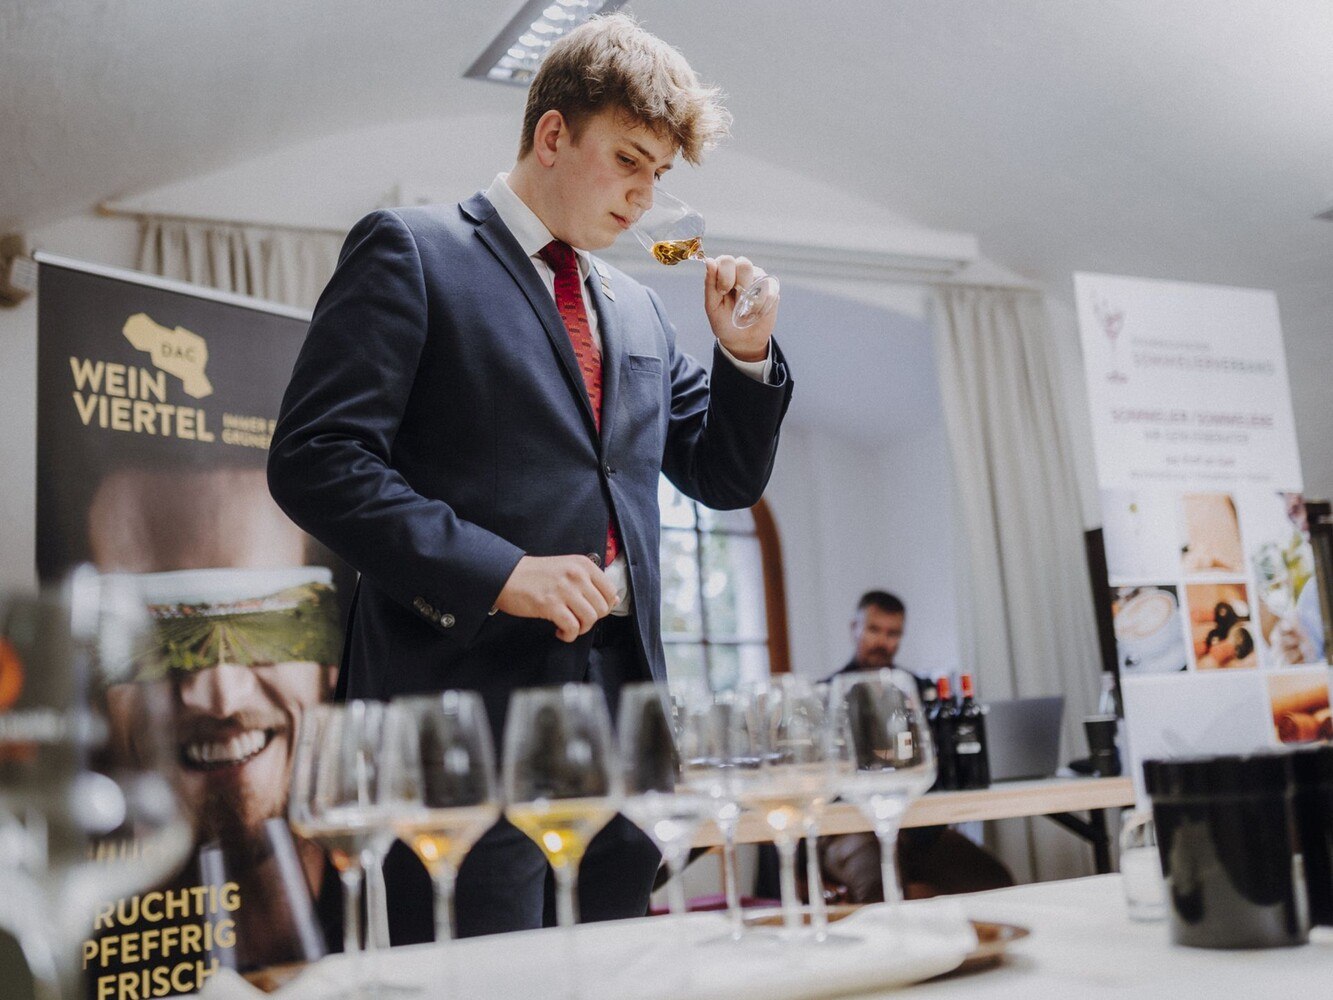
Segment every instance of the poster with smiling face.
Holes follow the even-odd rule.
[[[299,721],[309,709],[331,698],[354,573],[291,522],[269,496],[265,470],[270,433],[309,317],[293,310],[128,273],[46,258],[40,263],[37,569],[42,582],[56,585],[78,564],[90,564],[107,580],[133,587],[152,626],[152,645],[105,693],[110,747],[124,760],[141,767],[161,740],[168,744],[164,772],[192,826],[185,860],[151,884],[99,900],[89,911],[84,956],[88,995],[103,1000],[196,991],[222,966],[243,970],[318,957],[337,937],[317,919],[316,898],[331,881],[324,850],[293,835],[286,821],[291,765]],[[166,705],[167,715],[151,728],[143,723],[150,706]]]

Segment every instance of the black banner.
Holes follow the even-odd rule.
[[[301,712],[330,696],[340,650],[344,602],[352,590],[352,573],[284,517],[267,492],[265,465],[273,423],[308,320],[294,310],[124,272],[43,257],[38,308],[37,570],[43,584],[58,581],[80,562],[133,578],[154,618],[162,655],[107,693],[112,745],[135,753],[135,721],[150,698],[170,701],[175,786],[195,826],[189,861],[166,882],[104,903],[91,915],[83,956],[89,996],[101,1000],[195,991],[221,966],[250,969],[319,956],[325,947],[313,901],[327,875],[325,858],[314,845],[293,840],[284,819],[292,752]]]

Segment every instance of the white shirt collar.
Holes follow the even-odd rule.
[[[530,257],[536,257],[543,248],[555,238],[540,219],[507,183],[508,173],[500,172],[483,194],[495,209],[501,220],[518,242],[524,253]],[[589,255],[585,250],[574,248],[579,265],[581,278],[587,280],[591,265]]]

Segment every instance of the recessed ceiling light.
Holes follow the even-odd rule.
[[[597,14],[610,12],[622,6],[625,0],[528,0],[499,34],[465,73],[465,77],[518,85],[526,87],[531,81],[551,44]]]

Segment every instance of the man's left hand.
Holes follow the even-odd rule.
[[[769,344],[776,321],[778,303],[775,299],[768,311],[751,326],[740,328],[733,323],[733,312],[738,296],[766,273],[746,258],[723,255],[707,260],[705,280],[705,309],[713,332],[719,341],[737,360],[749,362],[765,360],[769,352]]]

